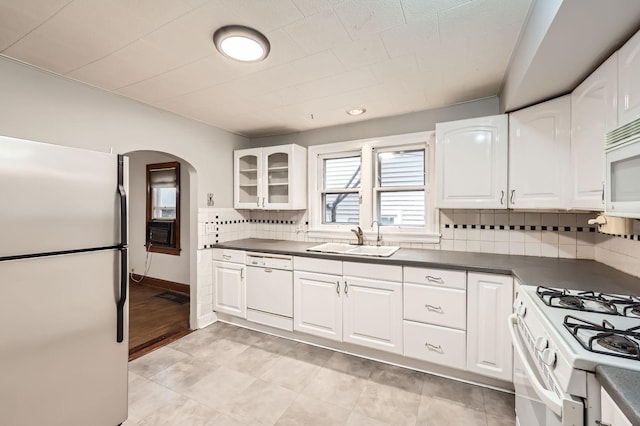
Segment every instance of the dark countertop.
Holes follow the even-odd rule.
[[[501,274],[512,274],[523,284],[536,286],[541,285],[579,290],[592,290],[610,293],[626,294],[640,296],[640,278],[629,275],[593,260],[566,259],[552,258],[434,250],[401,248],[393,255],[386,258],[309,252],[305,250],[320,243],[259,239],[243,239],[215,245],[214,247],[236,249],[252,252],[261,252],[379,264],[387,264],[454,269]],[[640,373],[612,367],[598,366],[596,370],[596,377],[633,424],[640,424]]]
[[[537,286],[541,285],[579,290],[593,290],[610,293],[626,294],[640,296],[640,278],[629,275],[593,260],[567,259],[465,252],[419,249],[408,249],[402,248],[388,258],[311,252],[305,250],[320,243],[314,242],[302,242],[262,239],[244,239],[217,244],[213,247],[236,249],[254,252],[262,252],[359,262],[454,269],[501,274],[512,274],[524,284]]]
[[[621,410],[633,425],[640,425],[640,372],[631,371],[615,367],[605,366],[596,366],[596,377]]]

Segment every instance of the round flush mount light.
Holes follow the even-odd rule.
[[[349,110],[346,111],[347,114],[352,116],[356,116],[364,114],[366,111],[366,109],[364,108],[359,107],[357,108],[353,108]]]
[[[267,38],[260,32],[252,28],[237,25],[223,26],[214,32],[213,39],[214,43],[218,51],[225,56],[238,61],[247,62],[258,62],[264,60],[268,55],[270,51],[270,44]]]

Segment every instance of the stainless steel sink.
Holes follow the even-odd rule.
[[[306,249],[310,251],[328,253],[333,253],[360,256],[366,256],[389,257],[400,248],[396,246],[374,246],[360,245],[362,246],[342,243],[325,243]]]

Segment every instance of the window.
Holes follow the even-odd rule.
[[[146,243],[149,251],[176,255],[180,255],[180,190],[180,164],[176,162],[167,162],[147,165],[147,176]]]
[[[351,229],[360,226],[368,239],[378,230],[372,231],[373,221],[378,221],[383,239],[390,241],[438,242],[436,214],[429,188],[432,166],[433,132],[420,133],[357,141],[313,146],[309,148],[310,155],[316,155],[317,161],[310,163],[310,236],[352,239]]]
[[[376,184],[374,188],[376,209],[375,220],[378,220],[381,226],[390,225],[425,227],[425,147],[421,148],[403,151],[387,150],[379,150],[376,156]]]

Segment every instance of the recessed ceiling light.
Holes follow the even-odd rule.
[[[268,55],[270,51],[270,44],[267,38],[263,34],[252,28],[236,25],[222,27],[215,31],[213,38],[214,43],[218,51],[229,58],[244,62],[258,62],[264,60]]]
[[[349,110],[348,110],[345,112],[349,115],[355,116],[364,114],[366,111],[366,109],[364,108],[354,108]]]

